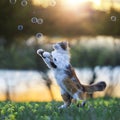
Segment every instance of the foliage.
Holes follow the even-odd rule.
[[[42,120],[78,120],[82,119],[86,120],[90,119],[95,120],[120,120],[119,116],[120,112],[120,104],[119,99],[111,98],[100,98],[96,99],[93,99],[89,100],[85,106],[86,107],[79,107],[79,108],[74,104],[69,107],[70,108],[64,109],[60,109],[59,111],[58,107],[63,103],[59,102],[51,102],[45,103],[33,102],[29,102],[19,103],[7,101],[5,102],[0,102],[0,119],[3,120]]]
[[[98,65],[103,66],[115,66],[120,65],[120,51],[116,49],[112,49],[104,46],[100,47],[96,46],[92,47],[87,47],[80,45],[79,45],[75,47],[73,46],[71,49],[72,59],[71,61],[73,65],[73,66],[78,67],[92,67],[92,68]]]
[[[99,27],[98,31],[100,32],[97,32],[103,35],[107,35],[118,36],[120,35],[119,33],[120,29],[118,26],[120,26],[120,19],[119,21],[120,16],[120,12],[112,8],[111,8],[108,14],[105,16],[104,17],[101,27]],[[116,20],[114,21],[111,20],[112,15],[114,17],[115,17]]]
[[[36,69],[43,70],[47,67],[43,64],[43,62],[40,58],[36,53],[36,49],[34,47],[30,47],[23,45],[18,45],[20,46],[13,44],[12,46],[6,49],[7,48],[1,47],[0,48],[0,62],[1,60],[0,68],[3,69]]]
[[[100,47],[92,46],[94,47],[86,47],[82,45],[76,44],[78,45],[75,45],[71,46],[71,53],[72,57],[71,58],[71,62],[74,67],[92,67],[92,68],[98,65],[103,66],[109,66],[109,65],[114,67],[115,66],[120,65],[120,49],[112,49],[104,46]],[[46,70],[48,69],[43,61],[36,53],[36,46],[27,46],[22,44],[16,45],[17,44],[12,44],[11,47],[6,48],[2,46],[0,48],[0,59],[1,63],[0,65],[0,69],[31,69]],[[40,45],[39,48],[48,49],[48,51],[50,50],[43,45]]]

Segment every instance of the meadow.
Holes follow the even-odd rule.
[[[97,98],[95,99],[89,99],[85,107],[78,107],[74,104],[72,104],[69,108],[65,109],[58,109],[58,107],[63,103],[61,102],[54,101],[50,102],[14,102],[8,101],[0,102],[0,120],[120,120],[120,99],[116,98]]]

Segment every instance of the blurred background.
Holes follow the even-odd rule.
[[[60,92],[54,77],[52,71],[48,69],[41,58],[36,54],[36,50],[40,48],[50,51],[52,50],[52,44],[61,41],[68,41],[70,44],[71,62],[76,71],[77,75],[82,83],[87,84],[91,84],[102,80],[107,83],[107,88],[102,92],[97,92],[91,95],[87,95],[86,97],[101,97],[105,96],[120,97],[120,0],[0,0],[0,66],[0,100],[25,101],[42,101],[61,100]]]

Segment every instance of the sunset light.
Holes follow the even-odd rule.
[[[84,0],[65,0],[64,3],[66,5],[68,5],[68,7],[76,7],[80,5],[82,3],[86,1],[87,0],[82,1]]]
[[[69,8],[71,7],[72,8],[76,8],[83,4],[84,3],[88,2],[92,2],[95,6],[99,6],[101,3],[101,1],[99,0],[62,0],[60,1],[59,2],[60,2],[65,6]],[[33,0],[33,4],[36,5],[40,5],[44,7],[47,7],[51,5],[51,3],[56,3],[54,2],[58,3],[58,2],[58,0]]]
[[[119,10],[120,10],[120,6],[119,1],[113,1],[115,2],[109,1],[95,0],[32,0],[33,4],[33,5],[38,6],[42,6],[44,8],[51,7],[49,6],[53,7],[57,5],[59,6],[61,4],[63,9],[72,10],[74,11],[81,7],[87,3],[90,3],[94,9],[108,10],[110,9],[112,4],[114,3],[114,7],[118,9]]]
[[[67,9],[72,9],[73,10],[77,9],[84,4],[90,2],[92,3],[94,7],[96,7],[100,6],[101,3],[100,0],[62,0],[62,2],[63,6]]]

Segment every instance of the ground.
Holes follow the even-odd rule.
[[[24,102],[20,103],[8,101],[2,102],[0,102],[0,120],[120,120],[120,99],[114,98],[98,98],[96,99],[89,99],[86,104],[85,107],[79,107],[79,108],[74,104],[72,105],[68,108],[59,110],[58,107],[63,103],[54,101],[50,102]]]

